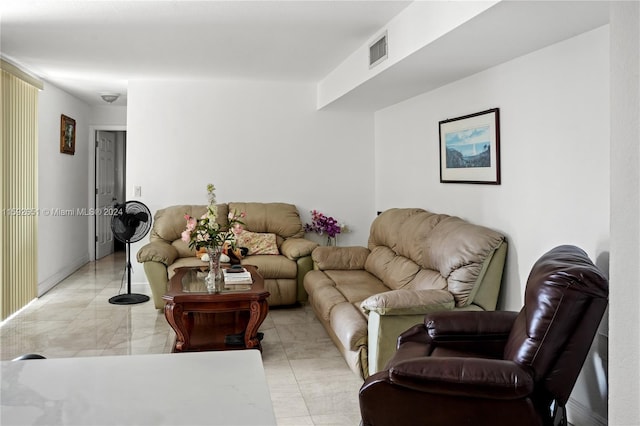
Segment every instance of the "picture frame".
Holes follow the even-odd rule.
[[[445,120],[439,122],[440,170],[440,183],[448,183],[491,184],[497,185],[501,184],[500,167],[500,132],[499,107],[459,117]]]
[[[66,154],[75,155],[76,131],[76,121],[73,119],[65,115],[61,115],[60,136],[60,152]]]

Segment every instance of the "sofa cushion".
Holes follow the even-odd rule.
[[[336,289],[341,293],[346,301],[357,304],[372,295],[378,293],[390,290],[387,286],[374,276],[365,271],[353,271],[331,270],[324,273],[335,283]]]
[[[362,270],[344,271],[323,271],[315,270],[309,272],[305,278],[304,283],[304,287],[309,295],[310,301],[315,311],[324,321],[328,321],[331,315],[332,308],[337,305],[343,303],[354,304],[359,307],[360,302],[373,294],[380,292],[384,292],[389,290],[384,284],[375,277],[367,272]]]
[[[436,271],[425,269],[419,271],[411,282],[402,289],[425,290],[429,289],[438,290],[446,290],[448,286],[447,280],[438,272]]]
[[[178,240],[174,240],[171,244],[177,251],[178,255],[179,258],[188,257],[197,257],[195,249],[191,249],[187,243],[180,239],[176,239]]]
[[[376,246],[386,246],[396,251],[400,250],[404,256],[408,253],[403,251],[407,247],[399,248],[398,246],[403,238],[412,237],[411,233],[407,234],[407,230],[412,228],[406,228],[404,224],[415,216],[419,214],[418,221],[423,223],[426,228],[421,230],[422,236],[415,235],[416,239],[420,240],[425,238],[424,231],[433,228],[445,215],[431,213],[419,208],[393,208],[385,211],[384,214],[378,216],[373,222],[371,226],[368,245],[369,249],[373,249]],[[405,228],[405,232],[401,232],[401,228]]]
[[[456,302],[456,306],[461,307],[467,306],[473,298],[473,292],[477,290],[476,283],[484,266],[484,261],[492,256],[504,240],[504,236],[488,228],[469,223],[457,217],[450,217],[441,221],[433,230],[430,236],[429,257],[440,274],[447,279],[448,289],[454,296]]]
[[[260,274],[266,279],[274,278],[291,279],[297,279],[297,263],[283,256],[263,255],[250,255],[241,260],[241,264],[252,265],[257,267]]]
[[[244,228],[249,231],[261,233],[274,233],[279,237],[278,245],[281,245],[283,239],[294,237],[304,237],[304,228],[297,209],[295,205],[284,203],[267,203],[247,202],[243,203],[237,202],[233,202],[228,204],[229,211],[246,212],[246,217],[242,219],[245,224]]]
[[[349,247],[327,246],[319,246],[312,251],[312,258],[318,269],[323,270],[348,270],[365,269],[366,260],[370,253],[368,249],[364,247]]]
[[[367,258],[365,265],[365,269],[382,281],[391,289],[395,290],[403,287],[410,283],[416,276],[420,270],[420,266],[411,260],[403,256],[398,256],[394,251],[387,247],[383,246],[375,246]]]
[[[309,296],[309,301],[317,315],[324,321],[329,321],[331,309],[336,305],[345,302],[344,296],[336,289],[334,283],[324,272],[316,270],[312,270],[305,275],[304,286]]]

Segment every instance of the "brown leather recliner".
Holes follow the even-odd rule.
[[[524,306],[520,312],[494,311],[484,312],[438,312],[426,315],[423,324],[417,325],[403,333],[398,340],[398,350],[385,369],[367,378],[360,390],[360,408],[364,425],[541,425],[566,424],[565,406],[587,355],[608,303],[608,280],[581,249],[573,246],[558,246],[542,256],[533,267],[526,285]]]

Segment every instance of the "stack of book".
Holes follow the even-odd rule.
[[[223,269],[223,271],[225,286],[240,284],[244,285],[253,283],[250,272],[243,268],[241,269]]]

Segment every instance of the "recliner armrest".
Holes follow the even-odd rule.
[[[518,399],[531,394],[534,389],[534,379],[531,371],[511,361],[479,358],[449,357],[425,357],[407,360],[394,365],[389,371],[389,379],[393,384],[421,392],[429,392],[456,396],[499,399]]]
[[[280,248],[280,253],[289,259],[295,261],[300,258],[311,255],[312,252],[319,244],[309,240],[302,238],[288,238],[283,241]]]
[[[161,241],[155,241],[145,245],[138,251],[136,256],[139,263],[145,263],[143,262],[153,261],[162,263],[166,266],[170,265],[175,261],[178,256],[178,252],[176,248],[167,242]]]
[[[433,342],[441,342],[472,339],[475,340],[494,340],[500,337],[506,338],[510,333],[518,312],[506,311],[467,311],[465,312],[453,311],[447,312],[435,312],[427,314],[424,319],[424,324],[427,332]]]
[[[454,309],[455,301],[453,295],[445,290],[417,290],[399,289],[373,295],[364,300],[361,304],[361,308],[367,311],[372,311],[382,315],[408,315],[425,314],[430,312]]]
[[[368,248],[364,247],[355,247],[319,246],[312,251],[312,258],[316,269],[323,270],[360,270],[364,269],[366,260],[370,252]]]
[[[502,354],[516,317],[519,313],[506,311],[448,311],[446,312],[435,312],[425,315],[424,323],[416,326],[400,334],[397,344],[398,348],[405,343],[414,342],[420,342],[442,349],[465,352],[471,356],[498,357]]]

